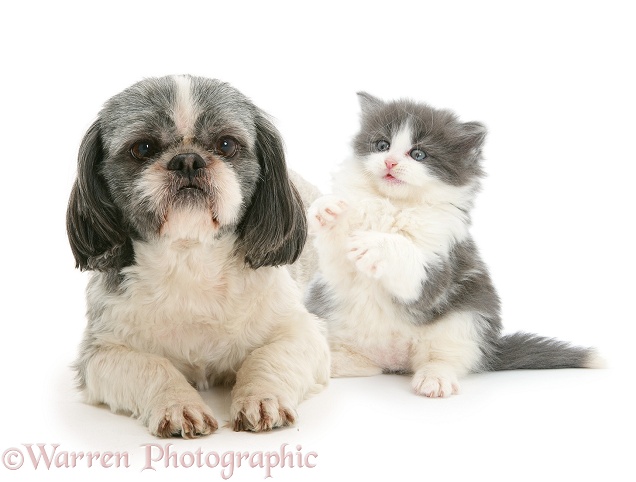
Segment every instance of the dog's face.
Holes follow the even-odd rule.
[[[173,217],[180,211],[204,211],[215,228],[223,230],[236,225],[254,192],[261,169],[256,152],[257,132],[257,110],[240,93],[226,85],[207,80],[179,77],[142,82],[128,89],[110,100],[102,111],[100,122],[104,152],[104,158],[100,171],[116,204],[133,230],[145,239],[169,229]]]
[[[238,236],[237,250],[251,267],[290,263],[299,255],[305,240],[304,210],[297,194],[287,177],[282,146],[278,133],[262,112],[237,90],[219,81],[187,76],[143,80],[108,100],[84,138],[79,154],[78,177],[71,196],[67,218],[68,234],[78,266],[83,269],[109,270],[121,268],[134,262],[133,240],[151,240],[162,236],[187,237],[203,232],[217,236],[236,232]]]

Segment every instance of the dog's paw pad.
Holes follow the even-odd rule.
[[[293,425],[296,420],[296,412],[290,405],[283,403],[275,397],[271,396],[252,396],[236,399],[233,403],[231,408],[232,418],[232,426],[234,431],[251,431],[256,432],[269,431],[277,427]]]

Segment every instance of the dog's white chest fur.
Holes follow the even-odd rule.
[[[156,354],[168,358],[193,382],[201,388],[207,387],[208,378],[232,376],[249,351],[263,342],[268,333],[264,328],[269,325],[249,322],[258,318],[254,312],[263,308],[260,303],[267,303],[267,289],[262,288],[273,283],[278,271],[274,268],[255,270],[246,269],[233,254],[234,236],[227,236],[219,240],[162,239],[149,243],[135,243],[136,264],[123,270],[124,280],[120,288],[120,295],[103,299],[105,318],[112,326],[115,336],[135,349]],[[241,296],[247,292],[255,292],[264,296],[249,297]],[[256,283],[260,286],[259,290],[251,289]]]

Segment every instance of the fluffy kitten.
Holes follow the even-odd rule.
[[[483,173],[480,163],[486,128],[477,122],[463,123],[451,112],[408,101],[384,102],[365,93],[359,93],[362,110],[360,131],[354,139],[355,156],[346,162],[335,178],[334,194],[316,199],[309,211],[310,224],[319,258],[320,272],[308,289],[306,303],[310,311],[328,321],[332,358],[332,376],[363,376],[390,372],[413,373],[412,386],[416,393],[430,397],[446,397],[459,391],[458,378],[470,372],[530,368],[592,367],[596,360],[594,350],[572,347],[565,343],[525,333],[501,336],[500,303],[486,268],[469,233],[470,213]]]

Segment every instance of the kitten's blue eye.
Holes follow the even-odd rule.
[[[414,149],[409,152],[411,157],[417,161],[420,161],[427,157],[426,153],[423,151],[419,149]]]
[[[390,143],[384,140],[379,140],[381,141],[377,141],[375,145],[376,149],[381,152],[389,150],[390,146]]]

